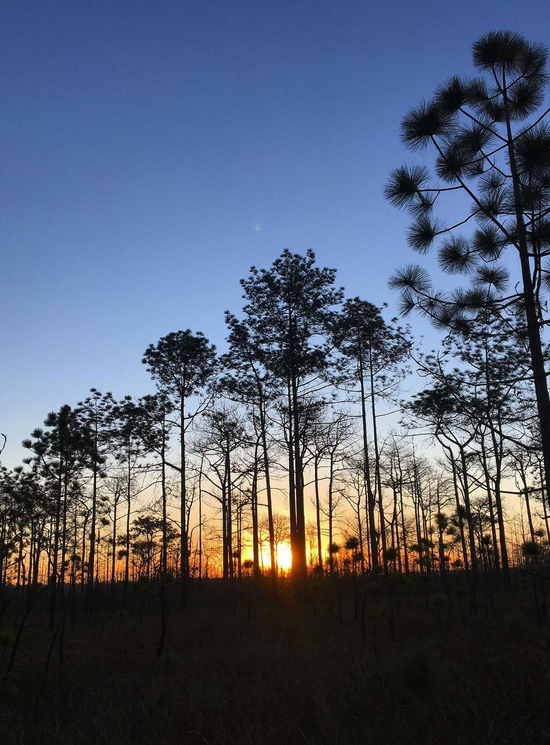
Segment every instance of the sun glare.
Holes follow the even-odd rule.
[[[276,545],[275,552],[275,557],[278,573],[289,573],[292,567],[292,556],[291,547],[288,542],[281,542]],[[263,570],[268,570],[271,566],[269,545],[263,545],[261,553],[261,564]]]
[[[289,543],[286,542],[277,544],[276,549],[276,560],[279,572],[287,572],[291,570],[292,566],[292,558],[291,547]]]

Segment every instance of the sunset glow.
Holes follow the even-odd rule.
[[[285,573],[290,572],[292,565],[292,556],[291,547],[288,542],[281,542],[276,545],[275,551],[276,553],[276,565],[279,573]],[[261,548],[261,552],[260,565],[263,570],[269,570],[271,566],[269,544],[264,544]]]

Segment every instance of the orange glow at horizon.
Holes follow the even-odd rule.
[[[289,572],[292,567],[292,557],[291,546],[287,541],[282,543],[278,543],[275,548],[276,560],[276,564],[279,572]],[[270,564],[269,557],[268,559],[268,564]],[[269,546],[268,548],[268,556],[269,554]]]
[[[275,549],[275,561],[278,573],[290,573],[292,566],[292,555],[290,543],[286,542],[281,542],[276,544]],[[260,568],[264,571],[269,570],[271,566],[270,553],[270,549],[268,544],[261,545],[260,556]],[[252,560],[252,555],[248,556],[245,558]]]

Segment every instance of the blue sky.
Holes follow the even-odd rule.
[[[82,400],[92,386],[120,397],[153,390],[140,357],[148,344],[177,329],[201,330],[221,348],[225,334],[223,310],[241,310],[239,281],[253,264],[267,268],[285,247],[299,253],[313,247],[320,264],[339,268],[338,279],[348,292],[395,310],[396,300],[386,288],[393,268],[416,259],[403,240],[408,218],[383,201],[382,189],[392,167],[418,160],[399,144],[399,122],[405,112],[453,73],[471,73],[471,44],[483,31],[511,28],[544,43],[550,26],[550,6],[541,0],[473,2],[333,0],[4,0],[0,7],[1,109],[0,239],[3,254],[0,270],[0,430],[9,435],[3,463],[13,466],[21,457],[20,441],[53,409]]]

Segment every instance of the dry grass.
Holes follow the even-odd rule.
[[[79,618],[74,628],[67,619],[63,645],[64,661],[61,665],[57,637],[46,677],[45,666],[51,639],[43,624],[26,630],[14,673],[4,681],[0,713],[0,742],[12,745],[88,743],[101,744],[179,743],[220,745],[273,744],[345,745],[353,743],[481,743],[550,743],[550,729],[547,718],[550,689],[550,638],[548,630],[538,628],[530,612],[517,607],[518,596],[496,595],[492,610],[476,614],[458,611],[464,600],[458,593],[449,616],[445,597],[428,597],[416,588],[399,588],[393,596],[394,641],[390,632],[391,601],[382,593],[367,594],[364,636],[360,620],[354,620],[353,600],[344,587],[341,618],[336,590],[327,581],[316,592],[316,603],[293,603],[284,599],[277,605],[252,600],[249,614],[245,597],[236,603],[196,599],[184,613],[171,613],[167,647],[160,660],[154,657],[159,627],[153,596],[140,621],[139,613],[104,611],[94,619]]]

